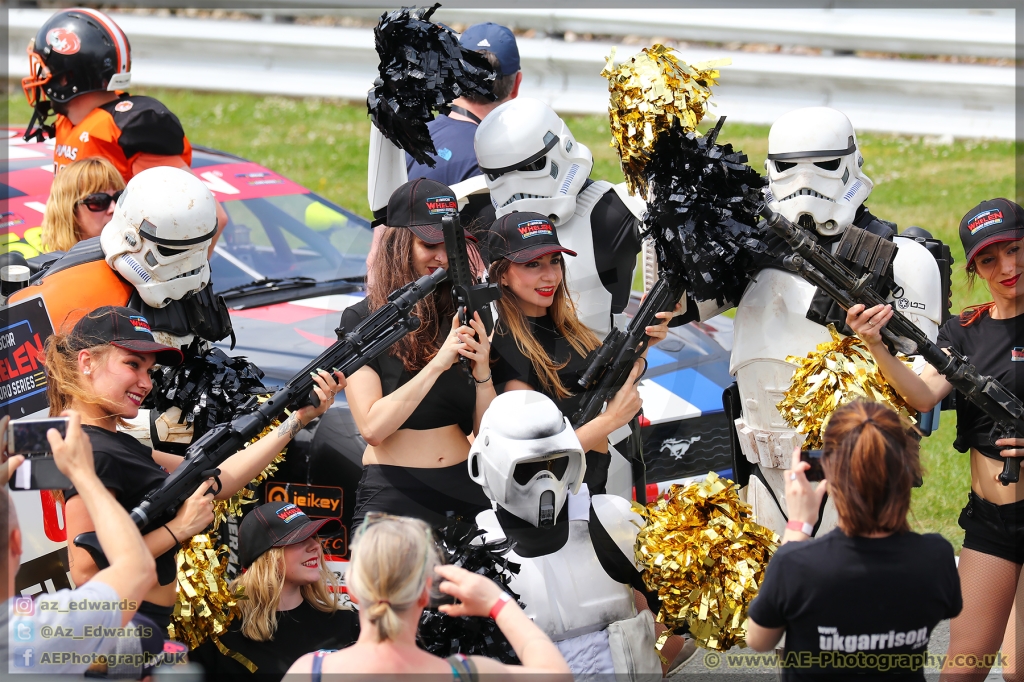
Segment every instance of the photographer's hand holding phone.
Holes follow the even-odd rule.
[[[0,457],[0,485],[6,485],[15,471],[24,461],[26,457],[19,455],[15,455],[8,457],[8,445],[7,431],[10,420],[9,416],[4,416],[0,421],[0,448],[2,448],[2,454]]]
[[[815,489],[805,474],[811,467],[810,463],[801,459],[801,451],[799,447],[794,450],[791,461],[791,466],[786,472],[786,488],[785,495],[789,521],[781,543],[807,540],[811,535],[811,530],[818,520],[818,514],[822,500],[828,488],[827,480],[821,480]]]

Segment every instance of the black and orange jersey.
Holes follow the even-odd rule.
[[[144,96],[133,96],[123,92],[118,99],[93,109],[79,125],[72,125],[67,117],[59,114],[56,120],[56,133],[54,155],[55,173],[75,160],[90,157],[101,156],[109,160],[120,172],[126,183],[132,178],[134,162],[144,156],[167,157],[179,157],[185,167],[191,165],[192,149],[178,118],[158,100]]]

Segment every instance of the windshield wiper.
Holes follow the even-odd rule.
[[[299,288],[306,288],[315,286],[319,283],[317,279],[310,277],[299,276],[286,278],[270,278],[258,280],[243,285],[227,288],[216,293],[227,298],[260,293],[266,293]]]

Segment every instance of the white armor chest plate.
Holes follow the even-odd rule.
[[[600,181],[592,184],[578,195],[575,213],[569,220],[556,227],[557,237],[562,246],[576,252],[578,256],[565,258],[566,270],[566,283],[576,305],[579,319],[602,339],[610,330],[612,295],[604,286],[597,271],[590,214],[598,200],[613,188],[610,183]]]
[[[569,536],[565,545],[555,553],[541,557],[523,558],[510,551],[508,560],[521,564],[520,573],[513,577],[510,588],[520,595],[527,614],[554,642],[605,629],[610,623],[634,617],[636,613],[632,589],[611,579],[600,565],[590,538],[588,521],[572,520],[569,524]],[[504,535],[493,511],[486,511],[477,516],[477,524],[487,532],[486,541],[503,539]]]

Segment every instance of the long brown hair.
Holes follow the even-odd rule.
[[[566,366],[569,360],[557,364],[547,353],[534,335],[510,287],[502,285],[502,296],[496,303],[499,318],[495,334],[500,335],[511,334],[519,351],[529,359],[545,392],[552,393],[561,400],[573,395],[560,381],[557,373]],[[565,283],[565,265],[563,259],[560,263],[562,278],[554,293],[548,313],[559,335],[566,339],[575,351],[582,356],[600,345],[600,341],[588,327],[579,321],[576,310]],[[501,278],[511,269],[512,261],[502,258],[490,265],[489,281],[501,283]]]
[[[278,626],[276,615],[284,585],[286,569],[284,555],[284,547],[274,547],[258,557],[248,569],[234,581],[233,588],[243,587],[246,598],[236,604],[242,619],[241,633],[248,639],[261,642],[272,641]],[[319,552],[319,568],[320,576],[319,581],[299,587],[304,600],[320,612],[332,613],[338,610],[340,589],[335,573],[326,566],[321,545]]]
[[[434,293],[420,301],[414,309],[414,313],[421,321],[419,328],[403,338],[391,348],[390,353],[401,360],[406,370],[413,372],[423,368],[437,353],[440,347],[441,331],[447,332],[455,310],[451,297],[450,287],[442,285],[437,288]],[[371,266],[371,278],[373,285],[368,292],[369,306],[371,312],[385,305],[391,292],[417,279],[413,264],[413,246],[415,235],[408,228],[382,227],[376,228],[384,230],[378,248],[377,255]]]
[[[70,333],[56,332],[45,341],[45,364],[47,371],[47,394],[50,416],[59,416],[64,410],[71,409],[74,403],[104,406],[107,401],[86,386],[78,366],[78,352],[70,347]],[[114,347],[106,344],[92,347],[87,349],[97,362],[106,362]],[[127,422],[118,416],[117,426],[128,426]]]
[[[850,537],[877,532],[905,532],[909,530],[907,518],[911,500],[911,489],[921,472],[917,440],[909,434],[894,411],[879,403],[857,400],[841,407],[833,413],[825,430],[822,463],[828,482],[829,492],[835,503],[841,529]]]

